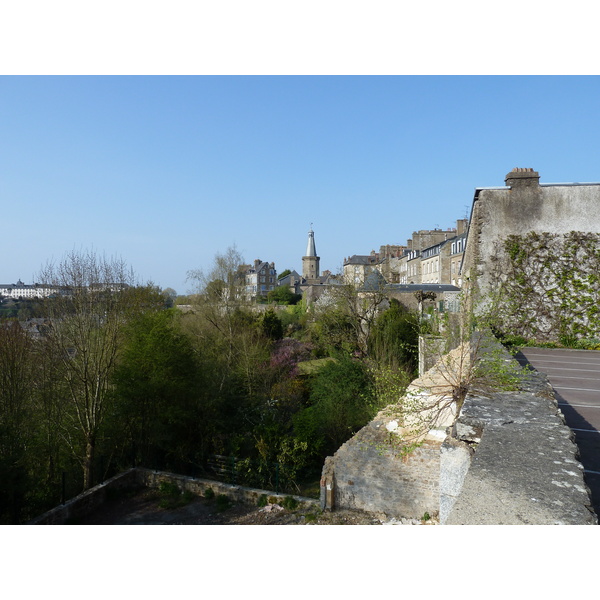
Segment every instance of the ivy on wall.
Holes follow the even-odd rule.
[[[564,234],[555,234],[530,232],[524,235],[510,235],[497,245],[491,260],[491,290],[497,327],[504,332],[534,340],[568,343],[580,338],[592,338],[600,336],[600,234],[574,231]]]

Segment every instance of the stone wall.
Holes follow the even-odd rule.
[[[516,277],[509,263],[498,264],[499,250],[510,236],[526,237],[531,232],[553,236],[562,236],[571,232],[596,233],[600,231],[600,183],[578,184],[539,184],[539,174],[531,169],[516,169],[506,175],[506,187],[490,188],[479,188],[475,191],[464,259],[461,273],[463,280],[475,285],[474,291],[478,292],[478,298],[487,300],[491,293],[498,292],[499,274],[506,278]],[[552,252],[548,257],[549,273],[554,270],[552,263],[560,266],[561,250]],[[533,276],[518,284],[523,289],[537,285]],[[580,279],[585,279],[585,272]],[[557,337],[549,335],[548,339]]]
[[[518,391],[477,391],[473,385],[458,415],[453,415],[450,403],[443,420],[435,423],[418,448],[403,456],[392,442],[398,425],[393,419],[393,408],[388,407],[325,461],[321,483],[321,507],[327,509],[357,509],[393,517],[422,518],[426,512],[443,524],[597,524],[572,431],[566,426],[551,386],[543,374],[523,371]],[[416,390],[426,399],[436,397],[443,402],[449,391],[434,383],[440,379],[438,371],[446,369],[456,361],[447,360],[441,362],[411,385],[412,393]],[[492,341],[486,347],[491,353],[498,344]]]
[[[398,447],[390,444],[390,433],[385,426],[391,419],[381,412],[377,417],[340,448],[334,456],[326,458],[321,483],[321,507],[329,509],[351,509],[407,518],[421,519],[426,512],[433,516],[439,509],[439,480],[441,440],[433,437],[424,441],[422,445],[406,456],[400,455]]]
[[[131,469],[116,476],[86,491],[81,494],[41,515],[28,523],[34,525],[55,525],[68,523],[70,521],[75,521],[89,514],[98,508],[105,502],[110,491],[131,489],[138,485],[137,474],[137,469]]]
[[[209,487],[217,495],[224,495],[236,502],[257,505],[261,496],[267,496],[270,503],[281,503],[286,497],[290,496],[296,500],[300,508],[318,507],[319,502],[314,499],[299,496],[284,494],[278,494],[270,491],[228,484],[211,480],[195,478],[159,471],[140,468],[133,468],[110,479],[103,483],[92,488],[63,504],[56,507],[28,523],[34,525],[58,525],[81,519],[100,507],[106,500],[111,490],[130,490],[138,488],[158,488],[162,482],[175,483],[181,491],[189,491],[199,496],[203,496]]]
[[[597,517],[593,511],[589,491],[584,481],[583,472],[573,434],[565,424],[551,386],[543,374],[533,372],[522,383],[518,392],[498,392],[487,396],[472,394],[468,396],[452,431],[455,447],[462,448],[462,454],[456,454],[453,461],[446,461],[441,477],[447,479],[446,484],[441,484],[440,519],[441,524],[538,524],[542,525],[563,524],[598,524]],[[467,446],[475,447],[474,451],[465,450]]]

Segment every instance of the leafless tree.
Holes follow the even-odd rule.
[[[65,411],[70,423],[66,437],[82,465],[85,490],[93,485],[93,469],[97,439],[107,408],[112,373],[116,362],[122,328],[133,308],[135,294],[132,287],[135,283],[133,273],[121,259],[98,256],[93,251],[77,252],[73,251],[58,263],[48,263],[41,271],[39,280],[57,290],[57,294],[46,301],[50,324],[47,340],[60,365],[61,378],[64,385],[65,400],[70,410]]]

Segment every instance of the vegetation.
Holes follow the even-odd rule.
[[[600,328],[600,310],[598,303],[600,292],[600,254],[599,250],[600,234],[577,232],[558,234],[529,232],[525,235],[511,235],[499,244],[492,259],[493,267],[490,279],[495,283],[492,294],[495,305],[495,327],[500,334],[506,336],[518,336],[524,340],[533,340],[537,343],[558,342],[563,346],[577,347],[581,340],[589,340],[588,345],[595,346],[594,340]]]
[[[297,493],[308,488],[317,489],[323,460],[370,420],[381,407],[397,398],[414,374],[417,320],[397,303],[387,304],[376,297],[377,311],[368,300],[345,288],[335,297],[309,309],[302,303],[261,311],[236,295],[242,258],[234,248],[215,256],[215,266],[206,274],[196,271],[190,274],[198,292],[185,299],[193,306],[189,312],[170,307],[175,292],[138,284],[121,260],[106,259],[90,253],[72,253],[59,263],[45,267],[41,280],[70,292],[35,304],[36,321],[11,317],[0,319],[0,477],[0,523],[21,523],[134,464],[194,476],[219,477],[260,488]],[[182,493],[164,488],[160,494],[165,505],[189,501]],[[213,455],[223,456],[227,468],[218,474],[210,467]],[[361,303],[358,311],[351,300]]]
[[[301,299],[301,295],[293,293],[288,286],[278,286],[267,294],[267,298],[268,302],[274,302],[278,304],[287,305],[294,305],[298,303]]]

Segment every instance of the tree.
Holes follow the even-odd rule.
[[[288,305],[295,305],[300,301],[302,297],[300,294],[296,294],[287,286],[278,286],[267,294],[267,300],[270,302],[275,302],[279,304]]]
[[[377,411],[377,401],[374,393],[373,382],[366,366],[360,361],[345,356],[328,362],[315,373],[310,382],[310,406],[297,415],[294,420],[295,429],[299,439],[320,450],[321,458],[335,451],[357,431],[371,420]]]
[[[201,371],[191,342],[180,330],[178,324],[178,314],[171,310],[156,312],[147,312],[134,319],[127,327],[124,343],[114,375],[116,403],[114,413],[117,423],[124,431],[129,447],[125,451],[127,460],[135,449],[135,462],[146,466],[174,468],[194,459],[202,450],[201,430],[205,425],[202,418],[200,400],[205,386],[201,384]],[[173,457],[175,461],[165,465],[165,457]]]
[[[272,340],[280,340],[283,336],[283,327],[282,322],[272,309],[270,309],[263,314],[261,320],[261,325],[263,333],[266,337]]]
[[[167,287],[162,290],[161,293],[165,299],[165,304],[167,308],[172,308],[175,303],[177,296],[177,292],[173,288]]]
[[[418,362],[418,346],[419,324],[418,316],[404,307],[395,299],[391,299],[389,308],[378,316],[373,325],[368,339],[369,355],[379,364],[394,367],[405,367],[410,371],[414,371]]]
[[[68,404],[67,416],[71,425],[65,436],[83,468],[83,485],[86,490],[94,484],[93,470],[98,436],[104,420],[110,396],[111,380],[117,357],[122,329],[136,307],[153,304],[152,298],[134,287],[134,275],[121,259],[101,257],[91,251],[79,252],[73,251],[57,264],[49,263],[41,270],[39,281],[61,291],[53,298],[48,299],[46,309],[51,322],[48,334],[49,346],[60,362],[60,371]]]
[[[27,490],[28,469],[26,452],[33,431],[31,394],[33,376],[32,341],[16,320],[0,324],[0,478],[2,482],[0,489],[0,523],[18,523]]]
[[[317,338],[322,338],[330,347],[339,350],[355,352],[363,356],[368,354],[368,339],[371,328],[380,311],[388,306],[388,301],[385,293],[383,280],[374,276],[367,279],[360,289],[349,283],[332,286],[324,293],[315,304],[313,315],[313,331]]]

